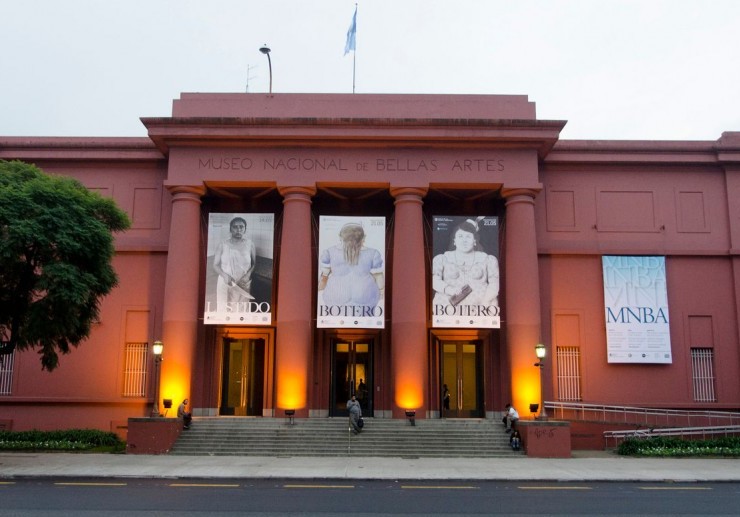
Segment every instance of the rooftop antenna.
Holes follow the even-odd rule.
[[[255,66],[248,64],[247,67],[246,89],[247,94],[249,91],[249,81],[255,77],[251,75],[251,70],[252,70],[258,67],[259,66]]]

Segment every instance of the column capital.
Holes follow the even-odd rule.
[[[542,189],[524,188],[501,188],[501,195],[505,200],[507,205],[520,202],[528,202],[534,204],[534,200]]]
[[[182,195],[196,197],[199,199],[206,193],[206,188],[202,185],[198,186],[192,185],[166,185],[167,190],[174,196]]]
[[[283,198],[286,198],[298,195],[299,196],[303,196],[312,197],[316,194],[317,190],[315,186],[278,186],[278,191]]]
[[[428,192],[428,188],[424,187],[391,187],[390,192],[391,196],[395,198],[396,203],[403,200],[413,199],[416,198],[420,201]]]

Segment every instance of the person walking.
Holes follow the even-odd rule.
[[[353,434],[359,434],[362,428],[360,422],[362,417],[362,413],[360,403],[356,400],[356,396],[352,395],[346,406],[349,412],[349,417],[351,429]]]

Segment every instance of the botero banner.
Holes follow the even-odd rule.
[[[204,318],[204,324],[255,325],[270,325],[273,270],[274,214],[222,213],[211,213],[209,217],[207,248],[206,283]]]
[[[665,257],[659,256],[602,256],[608,363],[653,363],[668,364],[672,362],[666,280]]]
[[[498,243],[499,229],[498,218],[493,216],[433,216],[433,240],[432,285],[434,292],[432,307],[432,319],[433,327],[481,328],[499,328],[500,324]]]
[[[321,216],[319,234],[317,328],[384,328],[385,314],[384,294],[385,290],[385,217]]]

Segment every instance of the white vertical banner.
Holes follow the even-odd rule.
[[[210,213],[209,219],[207,248],[206,283],[204,310],[204,324],[255,325],[271,325],[274,234],[274,213]]]
[[[665,257],[659,256],[602,256],[607,347],[608,363],[649,363],[668,364],[672,363],[669,317],[666,280]]]
[[[385,286],[385,217],[320,216],[319,243],[317,309],[317,328],[384,328],[385,314],[384,300]]]
[[[500,328],[500,308],[498,299],[500,286],[498,254],[498,244],[499,230],[498,218],[494,216],[433,216],[433,241],[432,284],[434,295],[432,306],[432,325],[436,328],[444,327],[467,328]]]

